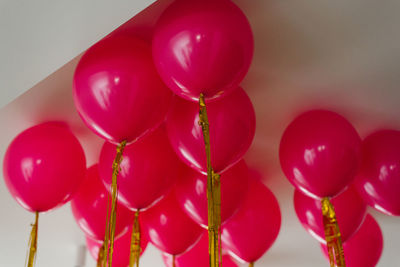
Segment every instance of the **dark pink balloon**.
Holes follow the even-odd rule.
[[[296,188],[305,193],[316,198],[328,197],[332,197],[343,191],[353,180],[358,170],[361,157],[361,140],[358,134],[354,128],[345,118],[334,112],[322,110],[313,110],[302,114],[295,119],[286,129],[282,137],[280,145],[280,160],[282,169],[288,179]]]
[[[179,174],[183,164],[179,160],[170,145],[164,127],[160,127],[149,135],[125,148],[118,178],[118,187],[119,185],[118,197],[119,201],[132,210],[144,210],[164,196],[174,184]],[[112,165],[116,152],[116,146],[107,142],[103,146],[100,157],[99,164],[99,168],[100,174],[107,189],[111,189],[112,175]]]
[[[260,258],[272,245],[275,241],[279,232],[281,224],[281,215],[279,205],[276,198],[270,190],[258,180],[254,179],[249,179],[249,187],[244,201],[238,211],[222,228],[222,245],[225,250],[246,262],[254,262]]]
[[[353,187],[349,187],[349,188],[331,200],[336,213],[336,216],[342,237],[343,242],[347,240],[359,229],[366,215],[366,205]],[[321,205],[321,201],[307,196],[296,190],[294,194],[294,205],[297,216],[305,229],[315,238],[322,243],[326,243],[325,238]]]
[[[356,186],[361,195],[368,204],[383,213],[394,216],[400,216],[400,131],[390,130],[381,130],[370,135],[363,141],[362,148],[362,163],[360,172],[356,180]]]
[[[182,209],[186,212],[186,214],[203,227],[207,229],[208,223],[208,212],[207,189],[207,176],[206,176],[186,167],[185,172],[180,178],[177,184],[176,191],[176,196]],[[243,159],[221,175],[221,222],[223,223],[231,217],[236,212],[239,207],[241,202],[244,197],[247,190],[247,181],[249,174],[248,168]]]
[[[201,237],[201,238],[193,247],[183,254],[179,255],[175,257],[175,267],[204,267],[209,266],[209,260],[208,245],[209,245],[208,238],[208,233],[204,232]],[[222,266],[227,267],[238,267],[236,263],[227,255],[222,255]],[[163,260],[166,267],[173,267],[173,256],[166,253],[162,253]]]
[[[255,113],[251,101],[243,89],[239,89],[228,96],[221,100],[215,101],[207,104],[207,109],[210,128],[211,158],[213,167],[216,172],[220,173],[236,163],[241,159],[251,145],[255,132]],[[169,114],[167,118],[167,125],[168,135],[175,151],[184,162],[196,170],[206,174],[206,159],[203,135],[201,127],[199,125],[199,105],[175,97]]]
[[[176,199],[173,190],[171,193],[153,207],[141,214],[143,222],[143,227],[149,241],[159,249],[164,252],[174,255],[182,254],[198,241],[203,230],[182,211]]]
[[[104,239],[107,216],[107,195],[109,198],[109,203],[111,203],[111,199],[100,178],[98,172],[98,168],[96,164],[88,169],[86,178],[71,202],[71,206],[74,217],[78,225],[84,232],[89,237],[98,241],[102,242]],[[133,223],[134,215],[133,213],[122,205],[117,202],[117,210],[115,236],[117,237],[125,233]]]
[[[225,0],[217,1],[212,0],[200,1],[192,1],[178,0],[168,7],[162,15],[156,27],[153,39],[153,55],[155,64],[164,82],[178,95],[187,99],[197,101],[201,92],[210,99],[219,97],[235,90],[248,71],[253,55],[254,43],[251,28],[244,14],[233,2]]]
[[[4,157],[3,166],[3,173],[4,179],[9,191],[13,197],[21,206],[29,211],[36,212],[41,212],[48,211],[64,204],[69,201],[84,179],[86,170],[86,161],[84,152],[79,142],[64,123],[50,122],[37,125],[26,130],[19,134],[11,143],[8,148]]]
[[[375,267],[379,261],[382,253],[383,247],[383,236],[380,227],[376,221],[372,216],[368,214],[364,222],[359,230],[346,242],[343,245],[346,267]],[[328,259],[328,253],[325,245],[321,244],[321,248],[326,258]]]
[[[132,229],[132,227],[129,231],[114,241],[114,245],[112,267],[127,267],[129,264]],[[99,242],[92,239],[86,236],[86,242],[87,248],[95,261],[97,261],[99,252],[103,242]],[[140,242],[141,253],[139,254],[142,255],[147,247],[148,242],[144,236],[142,235]]]
[[[130,35],[117,35],[112,37],[108,37],[93,45],[81,58],[74,75],[74,87],[73,94],[76,107],[82,119],[91,130],[101,137],[113,143],[119,143],[125,140],[131,143],[158,126],[164,119],[169,107],[172,94],[160,79],[153,63],[150,45],[145,42]]]

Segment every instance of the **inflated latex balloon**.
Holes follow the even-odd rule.
[[[131,242],[132,228],[129,231],[117,239],[116,239],[114,244],[113,263],[112,261],[113,267],[128,267],[130,259]],[[99,251],[103,242],[99,242],[92,239],[86,236],[86,244],[89,251],[94,260],[98,261]],[[140,255],[142,255],[147,247],[148,242],[144,237],[140,241]]]
[[[106,229],[107,209],[107,204],[111,199],[98,174],[98,166],[94,165],[87,170],[87,175],[85,180],[74,197],[71,202],[71,206],[74,217],[78,225],[87,236],[98,241],[103,242]],[[132,212],[122,205],[117,202],[117,214],[116,221],[115,236],[117,237],[125,233],[132,224],[134,216]]]
[[[202,232],[202,228],[193,221],[183,212],[175,198],[173,190],[171,193],[153,207],[142,213],[143,229],[148,240],[155,246],[162,251],[172,255],[178,255],[183,253],[198,241]]]
[[[211,159],[211,164],[215,172],[221,173],[241,159],[250,146],[254,137],[256,124],[254,108],[248,96],[242,89],[239,89],[228,96],[221,100],[215,101],[207,104],[207,110],[210,127]],[[202,129],[199,125],[199,105],[175,97],[170,111],[167,118],[167,130],[170,141],[175,151],[184,162],[196,170],[206,174],[206,157]]]
[[[383,250],[383,236],[380,227],[376,221],[372,216],[368,214],[364,222],[359,230],[348,241],[343,244],[344,253],[345,257],[346,267],[375,267],[379,261]],[[323,245],[321,245],[322,250],[326,257],[328,257],[326,247]]]
[[[270,190],[258,180],[254,179],[249,179],[249,187],[244,201],[238,211],[222,228],[222,233],[221,237],[222,243],[222,247],[230,253],[246,262],[252,263],[259,259],[272,245],[278,236],[281,224],[281,215],[279,205],[276,198]]]
[[[296,188],[305,193],[316,198],[329,197],[333,197],[343,191],[354,179],[359,167],[361,156],[361,140],[358,134],[354,128],[345,118],[338,114],[330,111],[320,110],[313,110],[304,113],[297,117],[286,129],[282,137],[280,145],[280,160],[282,169],[288,179]]]
[[[84,180],[86,169],[86,161],[84,152],[79,142],[69,129],[66,124],[55,122],[45,123],[29,128],[18,135],[11,143],[6,152],[3,163],[3,173],[4,179],[9,191],[15,200],[23,207],[29,211],[34,212],[42,212],[51,210],[69,201]]]
[[[191,169],[186,167],[184,173],[180,178],[177,184],[176,191],[176,196],[182,209],[186,212],[186,214],[203,227],[207,229],[208,223],[208,212],[207,189],[207,177]],[[239,207],[241,202],[245,195],[247,190],[247,181],[249,174],[248,168],[243,159],[221,175],[221,220],[222,224],[232,216],[236,212]]]
[[[141,140],[129,145],[125,148],[122,160],[120,166],[120,170],[118,178],[119,191],[118,194],[118,200],[131,210],[144,210],[164,196],[171,188],[179,175],[183,165],[179,160],[171,147],[164,127],[160,127]],[[103,146],[100,157],[99,164],[100,175],[108,190],[111,187],[112,165],[115,155],[115,145],[106,142]]]
[[[166,267],[174,267],[172,266],[179,267],[204,267],[209,266],[208,240],[208,233],[203,233],[200,240],[191,248],[185,253],[175,257],[172,255],[166,253],[162,253],[163,260]],[[230,256],[226,255],[222,255],[222,266],[227,267],[238,267],[238,265],[232,260]],[[176,261],[174,266],[173,261]]]
[[[381,130],[370,135],[363,141],[362,148],[362,163],[360,172],[356,180],[356,186],[361,195],[368,204],[383,213],[394,216],[400,216],[400,131],[390,130]]]
[[[208,99],[217,98],[235,90],[244,77],[248,70],[253,56],[254,43],[251,28],[244,14],[233,2],[227,0],[213,1],[215,0],[193,1],[178,0],[173,2],[164,12],[157,23],[153,39],[153,55],[155,64],[160,75],[169,88],[173,90],[175,94],[187,99],[197,101],[201,92]]]
[[[87,126],[99,136],[117,145],[123,141],[132,142],[158,126],[164,119],[170,104],[172,94],[160,79],[153,63],[150,45],[143,41],[130,35],[115,35],[100,41],[87,50],[80,60],[75,72],[73,96],[76,107],[81,117]]]
[[[366,205],[353,187],[350,187],[331,200],[335,208],[336,216],[341,233],[341,237],[343,242],[349,239],[360,227],[366,215]],[[300,191],[296,190],[294,194],[294,205],[297,216],[305,229],[315,238],[322,243],[326,243],[322,216],[321,201],[314,199],[303,194]]]

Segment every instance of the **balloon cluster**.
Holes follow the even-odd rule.
[[[300,115],[288,126],[283,135],[280,146],[280,158],[282,169],[289,180],[296,188],[294,195],[294,204],[296,213],[304,228],[321,243],[322,250],[329,260],[332,266],[346,266],[350,267],[367,266],[375,267],[381,255],[383,246],[382,233],[378,224],[372,216],[367,213],[367,204],[387,215],[400,216],[400,131],[390,130],[380,130],[369,135],[362,142],[353,126],[342,116],[333,112],[322,110],[313,110]]]
[[[97,163],[87,168],[84,153],[79,143],[66,126],[53,123],[38,125],[23,132],[11,143],[4,161],[5,178],[11,193],[24,208],[36,213],[50,210],[70,200],[73,216],[86,236],[87,246],[99,266],[139,266],[139,259],[149,242],[162,251],[166,266],[222,266],[238,266],[227,254],[253,265],[273,244],[279,233],[281,222],[280,208],[274,194],[258,180],[252,177],[246,164],[242,159],[252,142],[255,132],[255,112],[249,97],[239,85],[249,68],[253,53],[253,35],[247,19],[240,9],[229,0],[184,1],[176,0],[162,14],[156,26],[151,44],[128,32],[108,36],[88,49],[79,61],[74,74],[73,97],[77,111],[88,128],[105,140]],[[32,228],[29,266],[33,266],[37,245],[38,220]]]

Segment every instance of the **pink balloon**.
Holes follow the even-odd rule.
[[[147,211],[146,211],[141,214],[143,220],[144,230],[146,233],[148,240],[159,249],[164,252],[174,255],[178,255],[183,253],[189,249],[199,238],[203,230],[185,214],[180,208],[173,191],[156,205]]]
[[[182,209],[184,210],[186,214],[203,227],[207,229],[208,223],[208,212],[207,189],[207,177],[189,168],[185,168],[185,173],[181,176],[176,188],[176,196]],[[248,168],[243,159],[221,175],[221,222],[223,223],[231,217],[238,209],[247,190],[247,181],[249,174]]]
[[[394,216],[400,216],[400,131],[390,130],[381,130],[370,135],[363,141],[362,150],[362,161],[360,173],[356,179],[356,185],[361,195],[368,204],[383,213]]]
[[[242,11],[233,3],[227,0],[217,1],[212,0],[202,1],[192,1],[178,0],[169,6],[162,15],[156,27],[153,39],[153,54],[155,65],[163,80],[174,93],[186,99],[197,101],[201,92],[205,97],[212,99],[220,97],[236,89],[248,71],[253,55],[254,43],[250,25]]]
[[[209,266],[209,258],[208,247],[209,243],[208,240],[208,233],[204,232],[201,237],[199,241],[190,249],[185,253],[175,257],[175,267],[202,267]],[[222,255],[222,267],[238,267],[236,263],[227,255]],[[166,253],[162,253],[163,260],[166,267],[173,267],[173,256]]]
[[[260,258],[272,245],[278,236],[281,224],[281,215],[279,205],[275,197],[271,191],[259,181],[255,179],[249,179],[249,187],[244,201],[238,211],[222,228],[222,246],[230,253],[246,262],[254,262]]]
[[[250,99],[242,89],[238,89],[227,97],[221,100],[207,103],[207,110],[210,127],[211,157],[213,167],[216,172],[220,173],[236,163],[241,159],[250,146],[254,137],[255,131],[255,113]],[[199,105],[175,97],[171,110],[167,118],[167,129],[171,144],[178,155],[184,162],[196,170],[206,174],[206,159],[204,141],[201,128],[199,125]]]
[[[100,179],[97,165],[94,165],[87,170],[87,176],[85,180],[74,197],[71,202],[71,206],[74,217],[78,225],[86,235],[93,239],[102,242],[104,239],[107,215],[107,199],[111,204],[111,198]],[[132,224],[134,217],[133,213],[122,205],[118,203],[117,208],[115,236],[117,237],[125,233]]]
[[[174,184],[179,174],[183,164],[179,161],[169,143],[167,135],[164,127],[160,127],[141,140],[130,145],[125,148],[118,178],[118,183],[119,187],[118,196],[119,201],[132,210],[144,210],[164,196]],[[99,162],[99,168],[100,174],[107,189],[111,190],[112,174],[112,165],[116,152],[116,146],[106,142],[102,149]]]
[[[334,198],[332,200],[336,214],[337,219],[343,242],[347,240],[359,229],[366,215],[366,205],[353,187],[350,187]],[[322,216],[321,201],[307,196],[296,190],[294,194],[294,205],[297,216],[305,229],[315,238],[322,243],[326,243]]]
[[[360,160],[361,144],[361,140],[358,134],[354,128],[345,118],[334,112],[322,110],[313,110],[302,114],[295,119],[286,129],[281,140],[280,147],[280,160],[282,169],[288,179],[296,188],[305,193],[316,198],[328,197],[332,197],[343,191],[353,180],[358,170]]]
[[[383,238],[381,230],[378,224],[372,216],[368,214],[364,222],[359,230],[346,242],[343,245],[346,267],[375,267],[379,261],[382,253],[383,247]],[[326,258],[329,260],[327,250],[325,245],[321,244],[321,248]]]
[[[82,57],[76,69],[74,77],[74,99],[76,107],[82,119],[91,130],[104,139],[116,144],[124,140],[132,142],[159,126],[164,119],[169,107],[172,94],[163,83],[159,77],[153,63],[150,46],[145,42],[130,35],[116,35],[104,39],[92,46]]]
[[[21,206],[29,211],[36,212],[41,212],[48,211],[68,202],[81,184],[85,176],[86,168],[86,161],[83,149],[77,139],[64,123],[51,122],[37,125],[26,130],[19,134],[11,143],[6,152],[3,163],[3,173],[4,179],[9,191],[13,197]]]
[[[131,238],[132,232],[132,227],[129,231],[114,241],[114,249],[112,265],[114,267],[126,267],[129,265],[130,253]],[[103,242],[98,242],[86,236],[86,244],[89,251],[95,261],[97,261],[99,252]],[[147,247],[148,242],[142,234],[140,244],[141,251],[140,255],[142,255]]]

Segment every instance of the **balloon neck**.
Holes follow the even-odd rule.
[[[328,252],[330,264],[331,267],[345,267],[345,263],[344,254],[341,236],[340,230],[337,221],[335,212],[334,207],[328,197],[324,197],[321,201],[322,209],[323,222],[324,228],[325,238],[327,245]]]
[[[221,194],[220,175],[213,170],[211,162],[211,155],[209,125],[204,95],[200,93],[199,104],[199,125],[201,126],[205,145],[207,168],[207,189],[208,211],[208,223],[209,245],[210,267],[217,267],[221,266],[221,246],[220,242],[221,238]]]
[[[35,221],[33,225],[32,223],[32,227],[30,235],[29,244],[29,253],[27,267],[33,267],[35,263],[37,250],[37,244],[38,230],[38,226],[39,212],[36,211],[35,214]]]
[[[141,237],[140,232],[139,215],[139,211],[138,209],[135,213],[133,225],[132,230],[131,242],[130,249],[130,254],[129,267],[133,267],[134,266],[139,267],[139,262],[141,250],[140,243]]]
[[[127,143],[128,142],[124,140],[117,146],[116,151],[116,155],[112,165],[113,172],[112,173],[111,196],[111,211],[109,215],[109,203],[107,200],[107,214],[106,231],[104,243],[104,251],[105,255],[103,260],[103,264],[105,267],[108,260],[108,266],[112,266],[113,251],[115,235],[116,217],[116,211],[117,197],[118,191],[117,180],[119,173],[120,169],[120,165],[122,161],[122,157],[124,149]]]

